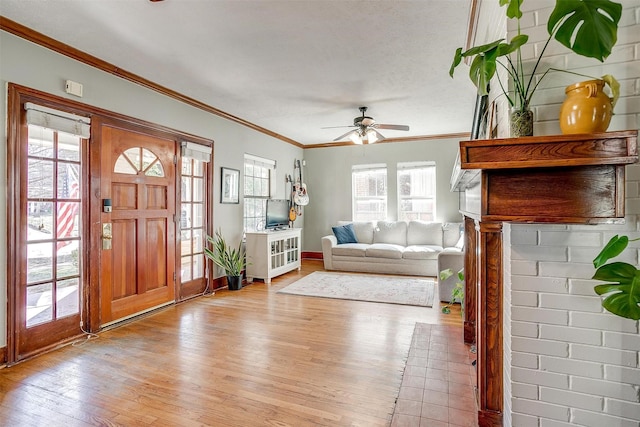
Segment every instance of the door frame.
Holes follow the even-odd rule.
[[[21,164],[20,141],[27,129],[22,107],[26,101],[75,114],[91,117],[91,135],[88,152],[83,161],[88,159],[87,170],[82,177],[83,199],[85,210],[82,239],[85,243],[85,250],[82,256],[82,282],[81,320],[86,331],[95,332],[100,331],[100,282],[99,271],[101,251],[101,240],[100,153],[100,129],[103,124],[149,135],[174,140],[178,148],[183,140],[213,147],[214,141],[145,121],[9,82],[8,86],[7,99],[7,274],[7,339],[6,363],[10,364],[18,362],[17,345],[16,341],[18,312],[17,290],[21,260],[15,253],[18,245],[20,217],[22,210],[19,197]],[[213,156],[206,168],[206,232],[211,235],[213,220]],[[209,273],[211,263],[207,263],[203,283],[199,286],[189,285],[189,294],[185,294],[178,274],[175,284],[176,301],[195,296],[207,287],[213,289],[213,279]],[[176,210],[180,204],[181,153],[177,148],[176,175]],[[37,351],[34,355],[77,337],[75,336]],[[175,272],[179,272],[180,254],[176,249]],[[176,248],[180,246],[179,227],[176,231]]]

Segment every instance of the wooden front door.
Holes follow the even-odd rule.
[[[101,194],[103,206],[111,201],[111,212],[105,212],[104,206],[101,216],[102,238],[101,270],[100,274],[101,326],[108,324],[165,304],[175,301],[176,220],[176,188],[175,165],[176,145],[174,141],[103,125],[101,135]]]

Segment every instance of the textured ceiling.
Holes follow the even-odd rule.
[[[410,125],[410,132],[391,130],[380,131],[388,138],[469,132],[475,92],[464,70],[459,70],[453,80],[447,74],[455,49],[465,44],[471,0],[361,1],[331,1],[301,0],[279,1],[167,0],[160,2],[140,0],[0,0],[0,15],[156,83],[303,144],[326,144],[349,129],[321,129],[325,127],[351,125],[360,105],[369,106],[367,114],[382,123]]]

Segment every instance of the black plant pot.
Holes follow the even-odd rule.
[[[226,276],[227,280],[228,288],[230,290],[240,290],[242,287],[242,276]]]

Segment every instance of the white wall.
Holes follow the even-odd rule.
[[[444,222],[459,222],[463,219],[459,213],[458,194],[450,192],[450,178],[458,147],[459,139],[440,139],[411,142],[393,143],[382,143],[370,145],[354,145],[338,147],[305,149],[304,156],[306,163],[305,174],[311,203],[305,210],[304,248],[308,251],[321,251],[321,237],[332,233],[331,227],[341,220],[350,220],[352,216],[352,204],[351,173],[353,165],[385,163],[387,168],[388,204],[388,219],[393,220],[397,219],[397,163],[415,161],[434,161],[436,165],[436,220]],[[471,127],[471,117],[468,125]],[[473,102],[472,95],[469,102]]]
[[[640,339],[638,322],[614,316],[601,308],[601,299],[593,291],[594,282],[588,279],[595,273],[591,262],[610,237],[619,232],[640,238],[640,165],[627,166],[626,225],[570,226],[513,225],[504,229],[505,244],[505,304],[511,303],[511,311],[505,313],[505,350],[511,366],[505,366],[505,390],[512,390],[512,400],[506,403],[504,425],[545,427],[577,425],[592,426],[638,426],[640,421]],[[546,61],[559,68],[570,69],[597,77],[611,73],[621,81],[621,94],[609,131],[637,129],[640,122],[640,0],[623,0],[623,13],[618,34],[618,41],[611,56],[602,65],[597,61],[576,56],[554,41],[545,55]],[[533,99],[535,123],[534,135],[559,134],[558,114],[564,97],[564,87],[581,79],[562,72],[547,75]],[[538,42],[546,40],[546,22],[555,2],[548,0],[524,1],[523,32]],[[640,245],[636,242],[622,259],[638,266]],[[533,56],[533,48],[528,53]]]
[[[80,102],[214,140],[214,205],[213,222],[214,228],[222,228],[223,233],[233,242],[238,242],[242,235],[243,204],[220,204],[220,166],[242,170],[244,152],[272,159],[277,161],[277,198],[285,198],[285,175],[293,172],[294,159],[302,157],[302,149],[229,121],[184,104],[142,87],[118,78],[21,39],[0,30],[0,84],[4,91],[3,99],[0,105],[0,116],[5,122],[0,128],[0,139],[4,146],[0,161],[0,341],[0,347],[6,346],[6,309],[7,303],[6,258],[7,238],[6,201],[7,172],[6,165],[6,89],[9,82],[15,83],[62,97],[78,100],[64,92],[64,81],[70,79],[84,84],[84,96]],[[304,221],[302,217],[295,226],[303,226]]]

